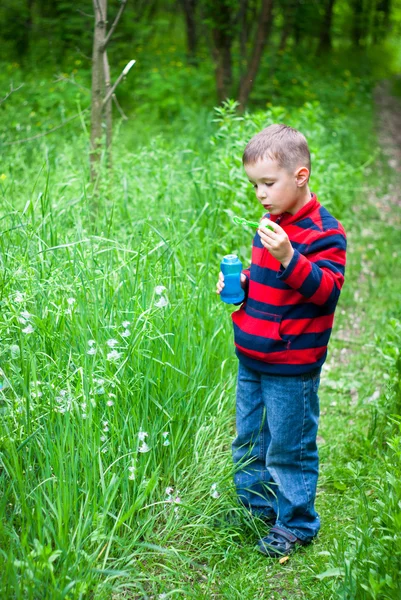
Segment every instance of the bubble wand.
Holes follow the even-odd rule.
[[[234,223],[238,225],[242,225],[244,226],[248,225],[254,228],[258,228],[260,225],[263,226],[272,231],[274,231],[274,229],[270,224],[269,226],[269,221],[267,218],[263,218],[260,223],[249,221],[246,219],[241,217],[235,216],[233,218]]]

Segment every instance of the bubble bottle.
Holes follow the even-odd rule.
[[[224,287],[220,294],[221,298],[225,303],[232,304],[237,304],[243,301],[245,297],[245,293],[241,286],[241,281],[242,263],[235,254],[230,254],[223,257],[220,267],[224,277]]]

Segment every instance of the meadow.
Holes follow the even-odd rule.
[[[305,102],[284,95],[240,115],[231,101],[218,108],[162,104],[153,110],[151,123],[142,109],[130,121],[116,123],[112,170],[104,163],[94,184],[89,178],[87,112],[56,133],[17,145],[14,141],[40,131],[51,111],[71,117],[87,94],[69,86],[68,76],[56,83],[49,78],[25,74],[15,65],[4,67],[2,81],[25,82],[0,108],[2,157],[0,178],[1,208],[1,331],[0,364],[4,374],[0,403],[0,590],[2,598],[57,599],[99,598],[356,599],[396,599],[400,597],[401,533],[399,469],[401,465],[401,370],[399,354],[401,331],[399,247],[400,210],[393,198],[398,180],[377,142],[372,91],[379,75],[345,68],[340,56],[329,77],[325,69],[304,72],[321,92]],[[234,252],[248,265],[253,233],[233,224],[233,215],[254,219],[262,216],[241,165],[242,148],[254,133],[273,122],[285,122],[306,134],[312,153],[312,191],[346,227],[349,241],[347,276],[321,386],[320,477],[317,505],[323,529],[316,544],[281,564],[259,555],[252,547],[263,526],[256,520],[243,529],[213,527],[215,517],[236,505],[229,446],[235,434],[235,382],[236,368],[229,306],[223,304],[214,291],[222,255]],[[154,108],[157,85],[149,88],[148,105]],[[286,66],[277,75],[285,84]]]

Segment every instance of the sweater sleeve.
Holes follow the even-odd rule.
[[[286,268],[281,267],[276,276],[310,301],[322,306],[338,299],[344,280],[344,275],[346,259],[346,239],[345,232],[340,230],[325,231],[323,235],[305,248],[303,253],[298,249],[294,249],[294,255]]]

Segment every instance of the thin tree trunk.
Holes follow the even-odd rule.
[[[318,54],[327,52],[331,50],[332,46],[332,34],[331,30],[332,24],[333,11],[335,0],[326,0],[325,12],[321,29],[318,50]]]
[[[113,166],[112,165],[111,151],[112,137],[112,95],[104,105],[104,109],[106,124],[106,144],[107,162],[109,167]],[[105,51],[103,55],[104,76],[105,82],[105,94],[107,98],[111,89],[110,69],[108,60],[107,51]]]
[[[197,29],[196,14],[197,0],[181,0],[181,4],[184,12],[185,21],[186,25],[187,47],[187,52],[188,62],[192,64],[196,64],[197,62],[196,51],[197,53]]]
[[[246,66],[247,53],[248,31],[247,15],[248,11],[248,0],[240,0],[240,5],[238,15],[239,33],[240,55],[240,80],[243,76]]]
[[[238,98],[240,109],[244,109],[254,84],[255,79],[259,68],[260,62],[267,39],[271,28],[272,18],[273,0],[263,0],[262,3],[259,21],[255,42],[246,73],[240,83],[240,88]]]
[[[107,0],[93,0],[95,16],[95,24],[93,48],[92,61],[92,93],[91,116],[91,136],[90,140],[91,148],[90,154],[91,172],[92,181],[96,175],[96,167],[99,162],[101,150],[102,128],[103,103],[104,93],[104,78],[103,49],[106,36],[107,4]]]

